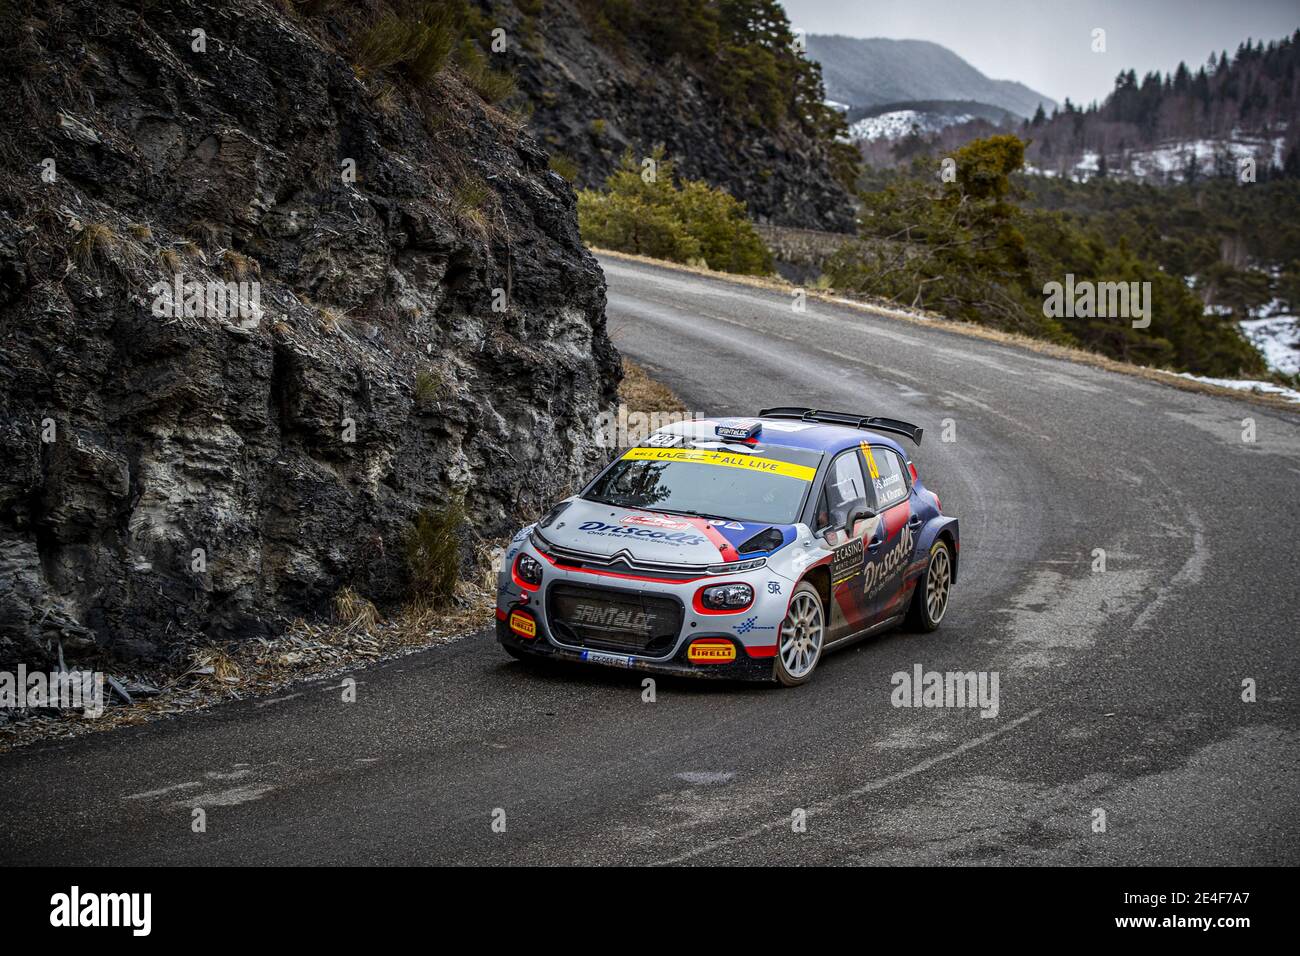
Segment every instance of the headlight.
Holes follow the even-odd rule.
[[[527,554],[521,554],[516,561],[516,574],[524,583],[535,586],[540,584],[542,576],[542,568],[539,562]]]
[[[734,583],[703,588],[701,595],[701,601],[704,607],[710,610],[736,610],[748,607],[753,601],[753,590],[750,585],[742,583]]]

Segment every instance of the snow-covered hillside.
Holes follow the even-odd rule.
[[[1163,143],[1148,149],[1129,150],[1106,157],[1106,175],[1159,184],[1182,183],[1193,168],[1199,177],[1231,177],[1240,174],[1242,160],[1254,159],[1256,178],[1269,169],[1280,169],[1284,161],[1285,136],[1268,137],[1237,135],[1229,139],[1201,139]],[[1052,177],[1067,175],[1075,181],[1084,182],[1101,173],[1101,156],[1096,150],[1085,150],[1069,169],[1026,165],[1026,172]]]
[[[906,109],[901,109],[858,120],[849,126],[849,138],[854,141],[874,141],[880,139],[896,140],[907,136],[914,127],[922,134],[931,134],[950,126],[969,121],[974,118],[971,114],[945,114]]]

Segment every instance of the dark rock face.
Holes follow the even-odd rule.
[[[498,535],[579,481],[597,459],[591,424],[614,397],[619,359],[605,332],[603,274],[578,240],[574,196],[527,134],[445,74],[424,92],[355,75],[324,24],[297,19],[272,2],[140,3],[65,0],[57,4],[8,5],[1,35],[0,169],[0,662],[80,649],[154,658],[183,638],[251,636],[276,629],[287,616],[320,614],[337,589],[349,584],[380,602],[398,600],[405,585],[401,543],[415,513],[465,497],[474,535]],[[259,283],[256,308],[169,310],[159,283],[172,284],[182,281]]]
[[[576,161],[579,187],[600,188],[628,146],[640,158],[661,142],[680,175],[720,186],[747,203],[750,216],[759,222],[851,233],[855,228],[853,197],[834,179],[826,149],[795,129],[768,130],[750,126],[724,107],[715,93],[678,59],[660,66],[642,56],[635,36],[626,37],[617,56],[591,38],[591,29],[570,0],[549,0],[535,19],[528,21],[513,2],[483,2],[514,41],[503,56],[533,107],[530,126],[549,148]]]

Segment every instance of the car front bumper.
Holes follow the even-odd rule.
[[[723,663],[698,664],[687,660],[685,647],[670,660],[650,660],[632,655],[623,655],[608,651],[576,650],[555,644],[539,635],[532,639],[523,639],[511,631],[506,620],[497,620],[496,625],[496,637],[501,644],[540,659],[589,664],[648,673],[685,676],[697,678],[754,681],[770,681],[774,679],[774,657],[751,657],[738,646],[735,661]],[[701,637],[725,637],[725,635],[701,635]]]
[[[655,673],[676,674],[695,677],[752,680],[773,680],[780,621],[784,619],[794,582],[768,564],[748,571],[714,576],[702,575],[683,580],[669,580],[633,575],[601,573],[570,566],[543,553],[526,540],[513,541],[499,575],[496,615],[497,638],[502,644],[533,656]],[[662,646],[652,649],[624,647],[576,639],[574,628],[561,620],[557,634],[549,618],[553,610],[552,589],[584,590],[583,603],[600,605],[604,599],[625,605],[640,598],[659,602],[670,601],[680,607],[680,623],[671,631],[664,631]],[[753,604],[742,610],[724,612],[706,611],[697,599],[701,587],[744,582],[754,590]],[[543,565],[541,585],[529,588],[512,571],[519,554],[528,554]],[[731,659],[699,660],[701,643],[715,646],[724,641],[733,651]],[[511,626],[512,614],[526,614],[532,635],[519,635]]]

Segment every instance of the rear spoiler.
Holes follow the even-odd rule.
[[[867,430],[894,433],[908,438],[919,446],[923,435],[923,428],[900,420],[881,417],[863,416],[847,413],[792,406],[764,409],[759,412],[759,418],[796,419],[800,421],[840,425]]]

